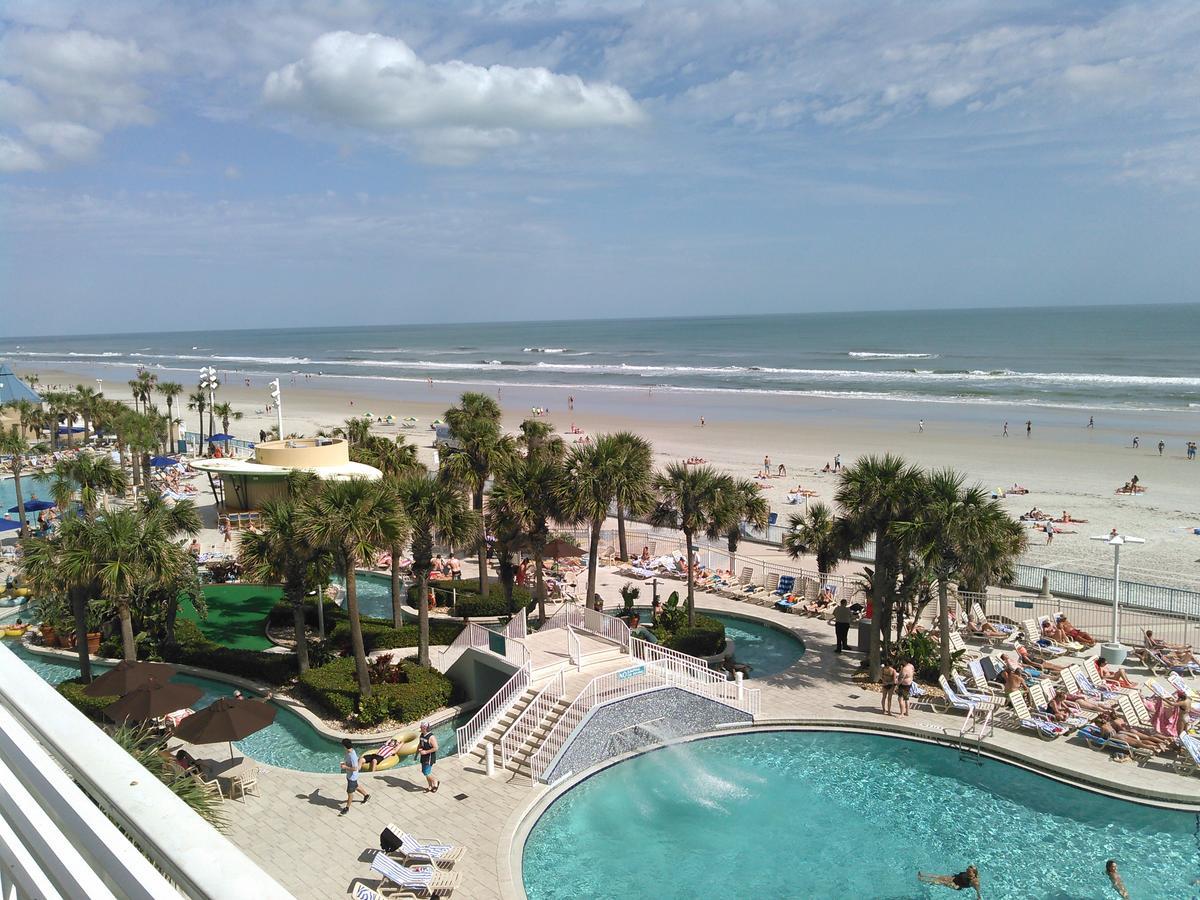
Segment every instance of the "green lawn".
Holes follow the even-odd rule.
[[[282,588],[274,586],[233,584],[204,586],[204,596],[208,609],[208,618],[200,618],[189,601],[180,607],[180,617],[197,623],[202,632],[211,640],[228,648],[252,650],[264,650],[273,646],[265,635],[265,620],[269,611],[282,596]]]

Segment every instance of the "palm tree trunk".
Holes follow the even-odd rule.
[[[623,505],[619,500],[616,506],[619,548],[619,557],[621,561],[628,561],[628,555],[625,522],[625,514]]]
[[[539,625],[543,625],[547,620],[545,604],[545,584],[543,570],[543,546],[540,541],[533,546],[533,560],[535,568],[535,594],[538,600],[539,618]]]
[[[352,649],[356,664],[356,670],[361,699],[365,699],[371,695],[371,687],[358,607],[356,577],[356,560],[347,553],[347,560],[345,578],[346,585],[347,611],[350,624]]]
[[[127,661],[136,661],[136,649],[130,608],[128,600],[119,600],[118,604],[123,650],[123,658]],[[86,634],[85,636],[85,651],[86,649]]]
[[[951,658],[949,642],[949,611],[947,579],[939,574],[938,583],[939,605],[939,628],[941,648],[941,674],[948,679],[951,674]]]
[[[430,666],[429,633],[428,570],[423,567],[418,577],[418,664],[426,667]]]
[[[304,583],[301,582],[300,587],[292,591],[291,602],[293,610],[297,663],[299,674],[303,674],[309,667],[304,599]],[[323,603],[324,598],[322,594],[318,592],[317,599],[318,604]]]
[[[398,629],[403,626],[402,608],[404,599],[401,592],[400,565],[400,558],[402,549],[399,544],[393,544],[390,549],[391,560],[390,575],[391,581],[390,586],[393,620],[393,627]]]
[[[478,556],[479,574],[480,596],[486,598],[489,594],[489,584],[487,564],[487,550],[486,529],[481,529],[478,547]],[[483,502],[483,495],[482,490],[473,493],[472,501],[473,509],[482,516]]]
[[[177,452],[178,442],[175,424],[173,414],[173,398],[168,395],[166,399],[168,410],[168,428],[169,454],[173,454]]]
[[[880,679],[882,670],[881,658],[881,631],[884,626],[884,588],[887,578],[884,542],[877,537],[875,547],[872,611],[869,650],[869,677],[872,682],[876,682]]]
[[[18,510],[19,521],[21,522],[21,537],[26,538],[29,536],[28,519],[24,504],[21,481],[20,470],[21,466],[20,463],[21,457],[14,456],[12,462],[13,479],[15,499]]]
[[[596,591],[599,536],[604,519],[596,519],[592,523],[589,545],[589,555],[587,589],[585,605],[590,608]]]
[[[687,556],[687,605],[688,623],[689,627],[694,626],[694,574],[692,562],[693,560],[693,536],[691,532],[685,532],[685,540]]]
[[[87,630],[87,591],[79,588],[73,588],[70,592],[72,608],[75,621],[76,646],[83,683],[90,683],[92,679],[90,655],[88,651]]]

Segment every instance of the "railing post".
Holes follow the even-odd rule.
[[[493,777],[495,773],[494,750],[494,744],[490,741],[486,743],[486,755],[485,764],[487,777]]]
[[[743,672],[739,670],[735,673],[735,677],[737,693],[737,699],[739,703],[744,702],[744,679]]]

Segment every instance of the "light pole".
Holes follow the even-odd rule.
[[[270,394],[273,400],[276,413],[278,434],[276,439],[283,440],[283,424],[281,404],[281,392],[279,379],[277,378],[270,382],[271,389]]]
[[[215,367],[207,366],[200,369],[200,389],[209,391],[209,403],[208,407],[209,419],[209,434],[211,440],[211,435],[215,433],[213,408],[215,404],[215,391],[220,385]]]
[[[1144,538],[1118,534],[1116,527],[1107,535],[1094,536],[1090,539],[1106,542],[1114,551],[1112,610],[1112,628],[1110,642],[1102,645],[1102,655],[1111,665],[1121,665],[1129,651],[1120,643],[1120,553],[1122,546],[1129,544],[1138,545],[1146,543]]]

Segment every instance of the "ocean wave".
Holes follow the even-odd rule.
[[[888,352],[862,351],[849,351],[847,355],[852,358],[865,359],[934,359],[939,358],[939,354],[923,353],[919,353],[915,352],[911,353],[900,352],[896,353]]]
[[[556,354],[569,352],[567,348],[551,348],[529,347],[522,348],[524,353],[539,353]]]

